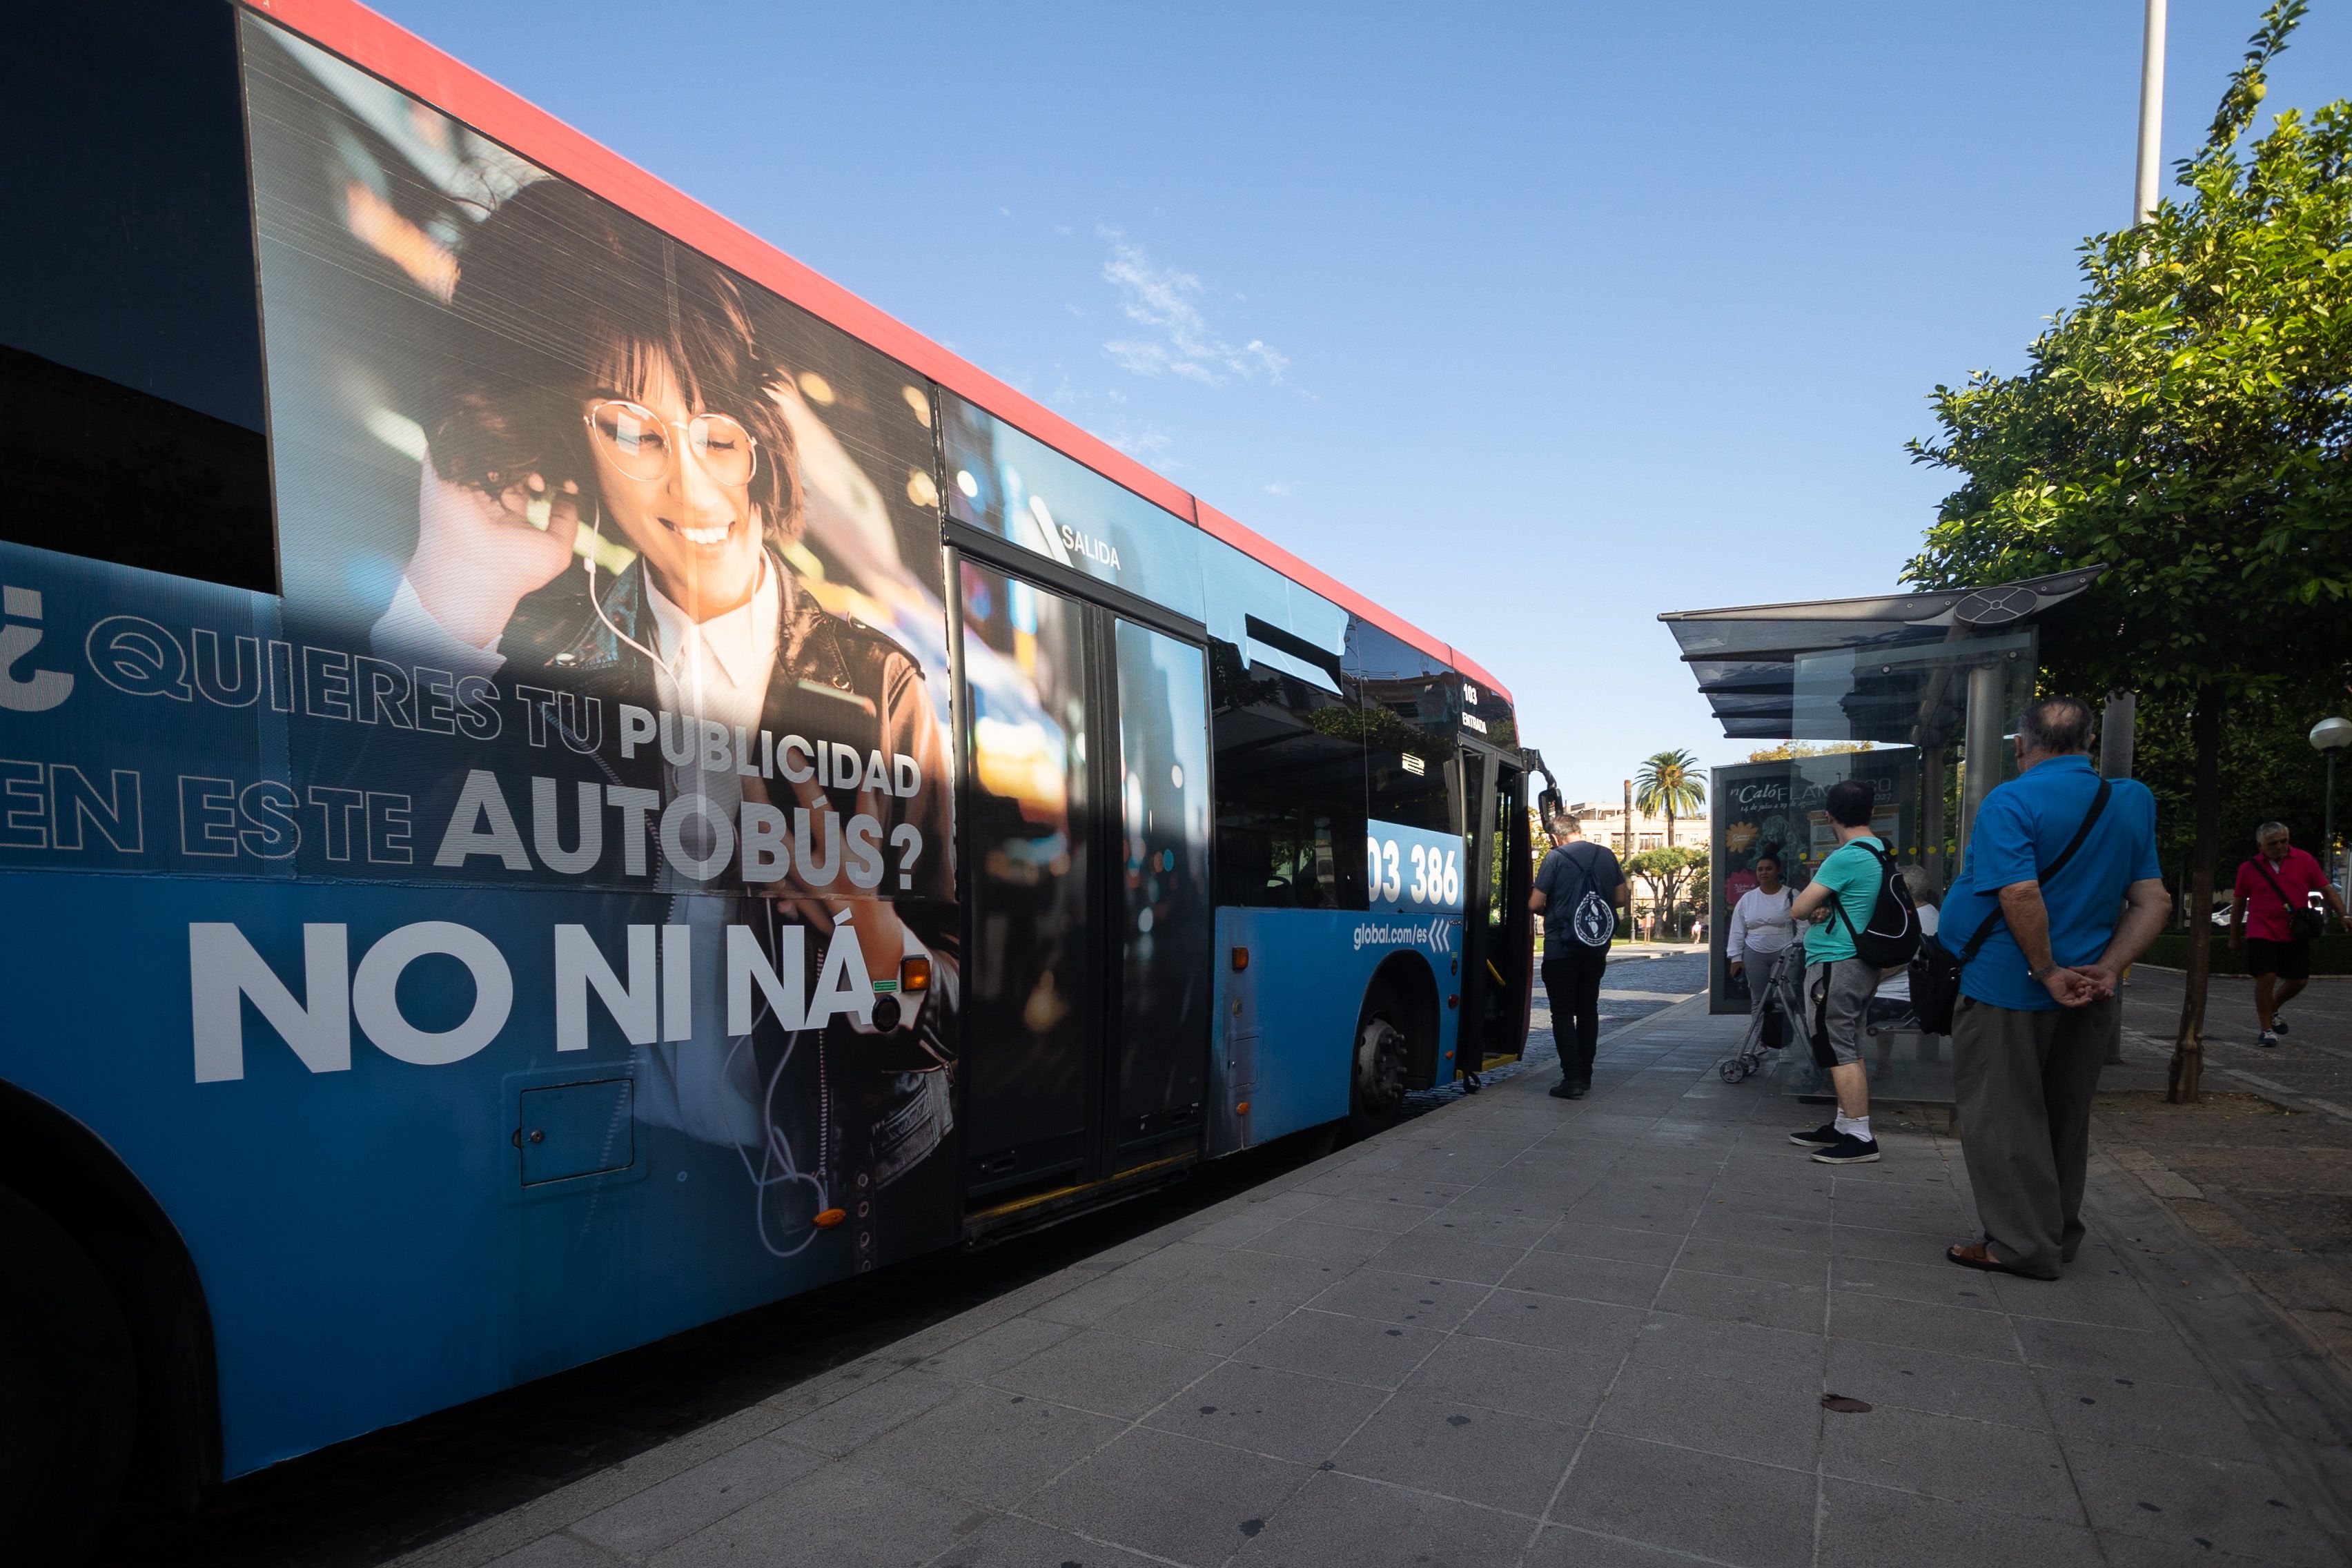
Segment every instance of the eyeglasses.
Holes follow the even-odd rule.
[[[703,414],[681,422],[665,421],[643,405],[628,400],[606,400],[593,404],[583,417],[593,440],[623,474],[640,481],[657,481],[669,477],[675,458],[674,433],[682,437],[711,481],[730,488],[746,486],[757,471],[757,440],[739,421],[724,414]]]

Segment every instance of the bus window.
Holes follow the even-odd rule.
[[[0,111],[0,144],[8,148],[11,235],[0,252],[0,392],[10,410],[0,429],[8,504],[0,510],[0,539],[268,592],[275,586],[254,257],[232,7],[170,0],[92,0],[83,5],[26,6],[12,15]]]
[[[1287,671],[1246,662],[1243,648],[1219,638],[1211,645],[1220,903],[1244,906],[1365,910],[1365,756],[1355,704]]]
[[[1346,668],[1360,684],[1366,743],[1370,815],[1377,820],[1443,833],[1463,832],[1466,820],[1455,802],[1453,776],[1458,747],[1453,734],[1453,683],[1447,672],[1433,659],[1383,630],[1359,618],[1350,625]]]

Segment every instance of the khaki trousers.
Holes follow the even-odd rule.
[[[2091,1104],[2105,1058],[2120,1037],[2120,999],[2112,996],[2079,1008],[2020,1012],[1963,996],[1957,1006],[1952,1039],[1954,1069],[1964,1154],[1986,1241],[1996,1259],[2022,1274],[2054,1279],[2078,1252],[2084,1232],[2079,1215],[2085,1179]]]

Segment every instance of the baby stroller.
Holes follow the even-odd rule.
[[[1759,983],[1768,987],[1763,1007],[1752,1009],[1749,1026],[1737,1052],[1717,1064],[1718,1076],[1727,1083],[1738,1083],[1754,1075],[1762,1065],[1768,1052],[1780,1050],[1799,1031],[1794,1023],[1801,1015],[1801,987],[1804,964],[1802,940],[1790,943],[1772,961],[1770,968]]]

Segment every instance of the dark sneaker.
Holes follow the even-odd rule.
[[[1551,1097],[1572,1100],[1583,1098],[1590,1089],[1588,1085],[1562,1080],[1548,1091]]]
[[[1814,1162],[1835,1164],[1874,1163],[1880,1159],[1880,1150],[1874,1140],[1864,1140],[1849,1134],[1841,1136],[1835,1143],[1826,1148],[1818,1149],[1811,1157]]]
[[[2274,1013],[2272,1032],[2280,1037],[2285,1037],[2291,1032],[2288,1022],[2284,1017],[2283,1012]]]
[[[1825,1148],[1833,1146],[1844,1136],[1836,1130],[1833,1122],[1814,1129],[1790,1134],[1789,1141],[1795,1145],[1807,1148]]]

